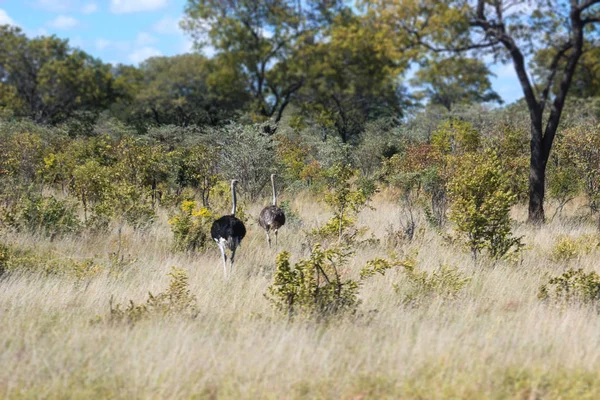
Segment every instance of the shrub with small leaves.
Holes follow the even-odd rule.
[[[408,288],[402,286],[398,284],[394,284],[395,291],[402,296],[402,300],[403,304],[420,305],[423,301],[437,297],[446,300],[454,299],[470,280],[470,277],[465,277],[463,273],[455,268],[443,265],[430,274],[424,271],[420,271],[413,267],[406,267],[405,270],[408,282]]]
[[[28,249],[0,243],[0,275],[4,273],[26,273],[59,276],[66,278],[74,279],[78,281],[89,280],[99,274],[106,269],[93,259],[76,259],[65,257],[57,257],[52,254],[46,253],[42,253]]]
[[[597,304],[600,299],[600,276],[594,271],[586,273],[581,269],[569,269],[568,271],[559,276],[551,278],[548,283],[541,286],[539,290],[538,297],[543,300],[548,300],[561,303],[572,303]]]
[[[277,310],[285,314],[290,318],[298,317],[324,319],[336,315],[353,314],[360,303],[357,297],[358,285],[356,281],[342,278],[340,269],[345,266],[349,256],[347,251],[339,248],[327,249],[322,249],[320,245],[315,245],[309,258],[298,261],[293,268],[290,262],[290,253],[284,251],[277,255],[277,268],[272,285],[268,289],[266,296]]]
[[[408,271],[413,271],[416,265],[416,261],[415,257],[409,257],[404,260],[400,260],[393,254],[391,260],[384,259],[378,257],[374,259],[367,262],[366,266],[361,269],[360,274],[361,279],[365,279],[369,277],[373,276],[377,274],[384,275],[387,270],[397,267],[402,267]]]
[[[358,172],[348,165],[340,164],[336,164],[326,172],[329,188],[325,196],[325,201],[330,207],[334,214],[328,224],[337,222],[337,231],[339,241],[343,239],[345,231],[354,226],[355,222],[354,218],[367,204],[368,198],[362,189],[353,189],[352,180]]]
[[[448,184],[451,207],[449,217],[456,225],[457,232],[464,238],[472,253],[475,260],[482,249],[487,249],[492,258],[497,259],[502,257],[512,250],[518,250],[521,246],[521,239],[513,236],[511,230],[510,208],[516,202],[516,197],[510,190],[508,177],[504,172],[498,158],[494,152],[468,153],[455,160],[455,172]]]
[[[195,201],[186,200],[182,202],[181,211],[169,220],[174,237],[174,242],[176,250],[189,250],[194,251],[199,250],[203,250],[210,239],[209,234],[211,225],[216,217],[211,211],[204,207],[198,207]]]
[[[147,318],[154,317],[183,316],[194,318],[198,313],[196,297],[191,294],[186,270],[176,267],[172,267],[168,275],[171,279],[168,289],[164,292],[154,295],[149,292],[147,302],[137,305],[131,300],[127,307],[123,308],[121,304],[113,305],[113,298],[110,299],[110,312],[107,318],[108,322],[116,323],[125,322],[133,324]]]
[[[591,253],[600,246],[600,238],[596,235],[586,234],[575,238],[568,235],[560,235],[556,240],[551,252],[551,259],[558,262],[565,262],[579,257],[583,255]]]
[[[291,206],[290,201],[283,201],[280,203],[280,207],[283,211],[285,213],[287,226],[293,227],[297,228],[303,226],[303,221],[299,214],[294,211]]]
[[[13,206],[12,209],[5,212],[0,216],[5,224],[16,229],[45,234],[53,238],[56,236],[76,232],[81,228],[81,224],[78,218],[75,204],[67,200],[60,200],[50,196],[43,196],[29,193]]]

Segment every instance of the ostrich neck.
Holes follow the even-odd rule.
[[[235,216],[236,210],[236,204],[237,200],[236,195],[235,185],[232,183],[231,187],[232,189],[232,213],[230,213],[234,216]]]
[[[272,184],[273,196],[273,206],[276,206],[277,204],[277,199],[276,188],[275,184],[274,177],[271,177]]]

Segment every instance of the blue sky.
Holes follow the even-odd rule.
[[[68,38],[71,44],[106,62],[115,63],[137,64],[149,57],[159,55],[173,55],[191,51],[192,41],[179,29],[178,22],[183,13],[186,0],[0,0],[0,24],[8,23],[20,26],[29,37],[54,34],[62,38]],[[511,63],[507,65],[493,65],[491,69],[496,75],[492,80],[494,88],[508,104],[523,96]]]

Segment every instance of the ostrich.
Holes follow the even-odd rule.
[[[246,229],[242,221],[235,217],[236,209],[236,186],[238,181],[234,179],[231,181],[232,199],[232,211],[231,215],[226,215],[221,217],[214,222],[211,228],[211,236],[219,246],[223,260],[225,277],[227,278],[227,257],[225,253],[226,248],[231,250],[230,267],[230,275],[231,273],[236,250],[241,243],[246,234]]]
[[[282,209],[277,206],[277,197],[275,183],[274,179],[276,175],[272,173],[271,178],[273,193],[273,204],[265,207],[261,212],[259,218],[259,224],[266,232],[269,248],[271,248],[271,244],[270,231],[273,230],[275,234],[276,244],[277,249],[277,239],[278,229],[285,224],[285,215]]]

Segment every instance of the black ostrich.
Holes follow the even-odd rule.
[[[277,249],[277,241],[278,229],[284,225],[286,220],[283,210],[277,206],[277,197],[275,183],[274,179],[276,175],[272,173],[271,178],[273,193],[273,204],[266,207],[261,211],[259,218],[259,224],[266,232],[269,248],[271,248],[271,244],[270,231],[273,230],[275,234],[276,244]]]
[[[225,253],[226,248],[231,251],[230,264],[230,275],[231,273],[236,250],[241,243],[246,234],[246,229],[242,221],[235,217],[236,209],[236,186],[238,181],[234,179],[231,181],[232,197],[232,202],[233,202],[231,215],[226,215],[221,217],[214,222],[211,228],[211,236],[219,246],[223,260],[225,277],[227,278],[227,257]]]

